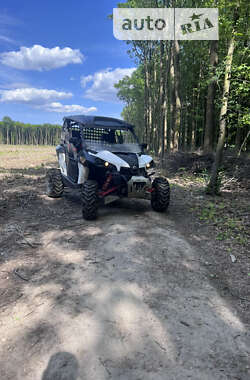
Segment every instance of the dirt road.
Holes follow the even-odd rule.
[[[30,180],[28,176],[15,177],[15,186],[9,182],[2,183],[8,196],[8,208],[2,208],[0,246],[1,316],[0,323],[0,380],[7,380],[175,380],[184,379],[201,380],[237,379],[246,380],[250,378],[250,334],[247,326],[243,324],[228,302],[222,299],[210,282],[206,261],[202,251],[191,246],[179,232],[172,216],[174,209],[174,200],[167,214],[152,213],[149,202],[125,200],[100,210],[99,219],[94,222],[82,221],[79,195],[68,192],[60,199],[48,199],[44,194],[43,169],[37,179]]]

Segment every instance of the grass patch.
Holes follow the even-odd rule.
[[[223,241],[228,245],[232,245],[246,247],[249,241],[249,227],[248,223],[249,211],[248,198],[245,192],[241,195],[236,188],[220,196],[211,197],[205,194],[205,189],[209,176],[206,170],[198,174],[193,174],[184,170],[184,168],[180,168],[177,175],[171,178],[172,186],[173,191],[180,191],[183,193],[183,197],[189,205],[188,209],[201,224],[207,225],[210,231],[212,230],[213,238],[218,241]]]

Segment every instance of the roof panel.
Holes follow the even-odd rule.
[[[70,116],[64,117],[64,120],[68,120],[76,122],[82,124],[86,125],[89,127],[98,127],[124,128],[128,128],[133,129],[133,126],[122,120],[108,117],[97,116],[77,115],[72,115],[74,116]]]

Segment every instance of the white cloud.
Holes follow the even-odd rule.
[[[56,100],[60,100],[70,98],[73,96],[71,92],[59,92],[55,90],[41,89],[27,87],[25,88],[19,88],[7,90],[0,90],[0,102],[13,103],[17,103],[30,105],[34,108],[39,109],[50,112],[65,113],[82,113],[86,114],[97,111],[97,107],[85,107],[81,105],[74,104],[70,105],[64,105]]]
[[[82,76],[81,79],[81,85],[84,89],[86,87],[87,83],[92,81],[94,79],[93,75],[90,75],[86,76]]]
[[[73,96],[71,92],[59,92],[55,90],[42,89],[32,88],[19,88],[11,90],[1,90],[1,95],[0,102],[10,102],[28,104],[33,104],[37,105],[47,103],[50,101],[63,99],[70,98]]]
[[[57,47],[51,48],[46,48],[40,45],[35,45],[29,48],[25,47],[21,47],[19,51],[15,51],[5,52],[0,55],[0,60],[2,64],[18,69],[23,70],[35,70],[39,71],[55,69],[56,68],[63,67],[71,63],[76,64],[82,63],[84,57],[83,56],[79,49],[72,49],[68,47],[63,48]]]
[[[97,101],[118,102],[117,93],[117,89],[114,88],[114,84],[126,76],[131,76],[135,69],[136,68],[127,68],[123,69],[121,68],[117,68],[113,70],[109,68],[106,69],[95,73],[96,74],[81,77],[81,84],[84,89],[88,82],[93,82],[90,88],[87,89],[84,94],[84,97]]]
[[[7,90],[19,89],[23,88],[27,88],[31,85],[29,83],[25,82],[11,82],[13,83],[5,84],[1,84],[0,87],[0,103],[1,101],[1,94]]]
[[[89,108],[79,105],[71,104],[73,105],[64,105],[58,102],[51,102],[53,103],[43,105],[42,108],[50,112],[67,113],[83,113],[85,114],[97,111],[97,108],[95,107],[89,107]]]
[[[1,41],[5,42],[9,44],[13,44],[16,45],[17,43],[16,41],[6,36],[1,34],[0,37],[0,41]]]

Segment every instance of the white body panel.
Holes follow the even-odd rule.
[[[78,182],[76,183],[81,184],[83,184],[88,178],[89,172],[89,168],[88,168],[84,166],[79,162],[78,163],[78,167],[79,171],[78,178]]]
[[[139,166],[139,168],[143,168],[147,166],[146,165],[152,161],[152,157],[151,157],[147,155],[140,155],[142,156],[138,156]]]
[[[58,159],[61,172],[63,175],[67,176],[67,170],[65,158],[65,153],[59,153],[59,155]]]
[[[129,168],[129,164],[125,161],[120,158],[116,155],[108,151],[101,151],[96,154],[90,153],[90,154],[103,160],[104,161],[106,161],[115,166],[116,166],[118,172],[119,170],[120,172],[120,168],[123,167]]]
[[[115,154],[112,153],[108,151],[102,151],[96,154],[90,153],[92,155],[110,163],[116,166],[117,170],[120,171],[120,168],[123,167],[129,168],[129,164],[125,161],[123,160]],[[146,165],[152,161],[152,157],[148,155],[140,155],[142,156],[137,155],[138,158],[139,168],[146,168]]]

